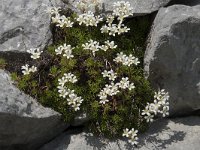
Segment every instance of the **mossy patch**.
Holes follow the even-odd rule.
[[[151,21],[149,17],[146,17],[142,17],[125,20],[125,24],[132,30],[130,32],[119,36],[113,37],[100,33],[100,27],[105,23],[101,23],[96,27],[86,27],[75,24],[73,28],[62,29],[52,26],[52,29],[54,33],[54,37],[53,44],[47,48],[46,52],[45,52],[37,63],[38,68],[38,72],[28,75],[23,76],[19,72],[18,74],[14,73],[12,75],[13,79],[18,81],[17,84],[19,88],[36,99],[45,106],[50,107],[62,114],[64,119],[69,122],[72,121],[77,114],[83,112],[87,113],[90,120],[86,126],[95,133],[108,136],[110,137],[121,136],[124,128],[135,128],[141,131],[145,131],[147,124],[140,114],[140,111],[145,107],[147,102],[152,102],[153,98],[153,91],[150,86],[148,81],[143,77],[143,61],[146,37],[149,31]],[[105,60],[109,61],[113,67],[119,78],[126,76],[128,76],[131,82],[135,83],[136,89],[132,91],[124,90],[111,99],[110,102],[104,105],[99,104],[99,99],[97,95],[107,82],[109,81],[102,77],[102,71],[110,68],[109,66],[105,67]],[[76,91],[76,94],[82,97],[84,101],[79,112],[75,112],[67,103],[66,99],[60,98],[57,88],[58,84],[58,79],[68,72],[72,72],[78,77],[78,84],[67,84],[67,87]],[[87,51],[82,49],[81,45],[89,41],[91,39],[102,43],[107,40],[114,41],[119,46],[114,50],[109,50],[106,52],[100,51],[95,54],[99,57],[94,57]],[[117,65],[113,62],[113,58],[121,51],[128,55],[132,54],[140,60],[140,65],[131,67],[121,65]],[[65,43],[76,47],[73,51],[74,58],[69,60],[64,57],[58,56],[55,55],[55,48]]]

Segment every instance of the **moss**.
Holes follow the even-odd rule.
[[[150,26],[150,18],[146,17],[139,17],[141,18],[129,19],[124,23],[131,28],[131,32],[121,35],[122,36],[110,37],[105,34],[101,34],[100,29],[103,23],[98,25],[98,27],[91,27],[87,28],[83,26],[78,26],[77,24],[72,28],[63,30],[56,27],[52,26],[53,31],[55,31],[54,36],[54,43],[47,48],[49,63],[41,65],[38,72],[33,74],[30,76],[21,76],[21,74],[12,74],[13,79],[18,81],[18,86],[27,93],[36,98],[44,105],[52,108],[61,113],[66,121],[72,121],[77,114],[67,103],[66,99],[60,98],[57,91],[58,79],[62,77],[65,72],[72,72],[77,76],[79,80],[77,84],[67,84],[68,88],[73,89],[84,99],[84,103],[81,106],[81,112],[86,112],[91,119],[91,120],[88,124],[89,129],[96,133],[105,135],[109,137],[121,136],[122,132],[124,128],[136,128],[143,131],[146,129],[147,125],[141,118],[140,113],[139,115],[140,110],[144,108],[147,102],[151,102],[153,97],[153,92],[148,81],[143,76],[143,61],[146,37]],[[99,104],[99,100],[97,96],[100,91],[108,81],[102,77],[101,73],[105,68],[105,60],[108,60],[114,68],[117,73],[119,78],[126,76],[135,84],[136,89],[132,91],[125,90],[121,92],[107,104],[103,106]],[[109,50],[108,52],[100,51],[96,53],[97,58],[93,56],[87,51],[82,49],[81,45],[91,39],[98,41],[102,44],[106,40],[114,41],[118,46],[116,50]],[[133,54],[140,59],[140,65],[136,67],[128,67],[120,65],[116,65],[112,60],[117,53],[122,51],[126,54]],[[59,56],[55,56],[54,49],[64,43],[66,43],[76,47],[73,51],[74,58],[69,60]],[[44,61],[40,60],[39,65]]]
[[[0,69],[4,69],[6,65],[6,63],[5,59],[1,58],[0,59]]]

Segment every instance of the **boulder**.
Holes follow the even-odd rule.
[[[1,0],[0,5],[0,26],[1,24],[0,33],[0,54],[3,52],[24,52],[28,49],[33,48],[39,48],[43,49],[46,46],[51,42],[50,19],[50,15],[46,13],[47,8],[51,6],[63,6],[63,2],[62,4],[60,0],[40,0],[32,1],[34,0],[29,1],[23,0]]]
[[[139,145],[133,149],[133,146],[127,143],[127,140],[123,139],[114,140],[110,140],[94,136],[90,133],[84,132],[78,132],[78,130],[74,130],[68,131],[49,143],[43,146],[40,150],[96,150],[153,150],[157,149],[161,150],[189,150],[187,149],[195,150],[199,149],[200,143],[200,138],[199,140],[200,132],[200,117],[185,117],[187,118],[165,119],[158,120],[151,124],[150,129],[144,134],[139,135]]]
[[[172,116],[185,115],[193,113],[197,114],[200,109],[200,35],[200,5],[192,7],[181,5],[176,5],[160,9],[154,21],[152,29],[148,43],[144,60],[144,69],[148,78],[152,84],[156,89],[160,88],[164,88],[169,92],[170,98],[170,115]]]
[[[13,85],[11,80],[9,74],[2,70],[0,70],[0,150],[34,150],[50,140],[65,130],[69,125],[63,122],[60,114],[56,112],[51,109],[43,107],[34,99],[25,94],[18,89]]]
[[[200,4],[200,0],[173,0],[167,5],[181,4],[191,6],[199,5]]]
[[[152,13],[158,10],[162,7],[166,6],[171,0],[124,0],[130,2],[131,5],[134,9],[134,16],[140,16]],[[112,8],[114,2],[116,2],[116,0],[101,0],[102,4],[102,7],[99,9],[103,10],[104,13],[112,12],[113,8],[113,6]],[[70,5],[71,5],[72,9],[73,7],[75,11],[77,9],[74,7],[74,3],[78,1],[79,0],[62,0],[65,2]]]

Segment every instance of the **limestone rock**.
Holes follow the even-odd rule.
[[[200,35],[200,5],[192,7],[181,5],[175,5],[167,8],[160,9],[155,19],[150,36],[144,60],[144,68],[147,75],[152,84],[156,88],[164,88],[169,92],[170,96],[170,115],[184,115],[188,114],[195,113],[200,110]]]
[[[149,14],[158,10],[162,7],[166,6],[171,0],[124,0],[130,2],[131,5],[134,9],[134,16],[139,16]],[[111,12],[112,12],[113,8],[113,6],[112,8],[114,2],[116,2],[116,0],[101,0],[102,4],[102,6],[101,11],[102,9],[104,13]],[[76,8],[74,6],[74,2],[77,2],[77,0],[62,0],[65,1],[67,4],[72,5],[70,6],[76,10]]]
[[[47,8],[51,6],[63,6],[63,5],[60,0],[38,0],[34,1],[34,0],[29,1],[23,0],[1,0],[0,5],[0,26],[1,24],[0,32],[0,53],[5,52],[24,52],[28,49],[33,48],[40,48],[42,49],[49,44],[51,40],[50,21],[50,15],[46,13]]]
[[[30,97],[22,92],[13,85],[8,73],[7,75],[6,71],[0,70],[0,150],[30,150],[35,149],[47,142],[65,130],[69,126],[63,122],[61,118],[60,114],[52,110],[53,109],[46,108],[37,103],[36,100]]]
[[[199,149],[200,143],[200,138],[199,140],[200,132],[200,117],[185,117],[187,118],[165,119],[157,120],[151,125],[149,130],[144,134],[139,135],[139,145],[133,149],[132,145],[128,144],[125,139],[113,140],[104,139],[96,137],[89,133],[83,132],[77,132],[76,130],[67,132],[56,138],[56,139],[42,147],[40,150],[96,150],[153,150],[157,149],[161,150],[189,150],[187,149],[195,150]]]

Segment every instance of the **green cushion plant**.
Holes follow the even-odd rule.
[[[137,144],[137,130],[143,132],[148,126],[148,122],[153,121],[153,117],[159,113],[164,116],[168,114],[169,107],[167,101],[169,97],[167,93],[163,90],[159,90],[155,95],[149,83],[145,78],[143,70],[143,60],[145,45],[145,40],[150,24],[148,20],[144,17],[137,19],[124,19],[132,15],[132,8],[129,3],[123,1],[114,3],[114,12],[108,15],[96,15],[89,9],[98,9],[98,3],[80,1],[77,6],[80,10],[79,15],[74,13],[66,13],[66,12],[54,7],[49,10],[52,16],[52,28],[54,32],[54,41],[52,45],[47,48],[47,51],[43,52],[38,49],[31,49],[27,51],[33,60],[30,64],[22,65],[22,73],[13,73],[12,76],[14,80],[18,81],[17,84],[19,88],[35,98],[44,105],[52,108],[61,113],[66,121],[72,122],[76,116],[82,113],[86,114],[89,119],[87,126],[90,130],[97,134],[112,137],[117,137],[122,135],[130,139],[131,144]]]

